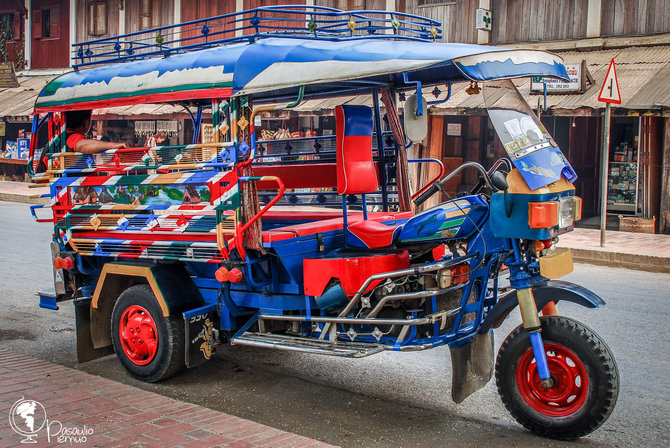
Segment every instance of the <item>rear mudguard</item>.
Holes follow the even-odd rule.
[[[537,309],[540,310],[546,306],[551,301],[557,302],[561,300],[573,302],[589,308],[595,308],[605,305],[604,300],[594,293],[585,288],[570,282],[555,280],[549,280],[537,283],[532,286]],[[487,332],[492,328],[496,328],[501,325],[504,320],[508,315],[518,304],[517,292],[514,291],[501,298],[488,314],[481,326],[478,333],[482,334]]]

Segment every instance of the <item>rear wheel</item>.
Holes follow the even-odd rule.
[[[175,375],[184,367],[184,326],[178,319],[171,317],[164,317],[151,289],[148,285],[136,285],[123,292],[115,304],[112,314],[111,328],[113,344],[118,357],[125,368],[133,377],[148,382],[157,382]]]
[[[577,321],[559,316],[541,317],[543,339],[553,386],[546,389],[542,386],[537,370],[528,332],[520,325],[504,341],[498,353],[496,364],[496,379],[499,392],[505,406],[515,419],[529,430],[541,436],[559,439],[574,439],[591,433],[605,422],[614,408],[618,395],[619,384],[618,371],[614,358],[606,344],[591,330]]]

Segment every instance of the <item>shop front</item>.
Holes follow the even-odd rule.
[[[539,90],[528,82],[516,82],[517,87],[531,106],[540,112],[542,123],[553,136],[579,176],[575,182],[576,194],[583,198],[583,223],[598,226],[601,211],[600,194],[603,185],[600,161],[602,149],[605,105],[597,99],[610,62],[614,57],[623,102],[612,109],[609,155],[606,172],[607,210],[611,222],[622,223],[621,230],[670,232],[670,118],[670,92],[667,88],[670,76],[670,46],[658,46],[651,49],[628,48],[593,51],[559,53],[566,62],[583,70],[574,72],[581,83],[573,86],[561,85]],[[468,95],[466,86],[453,86],[451,98],[446,102],[430,108],[429,138],[421,148],[422,156],[441,157],[445,162],[454,156],[488,165],[497,158],[506,155],[498,141],[491,139],[491,127],[480,95]],[[466,189],[473,180],[465,175],[452,186],[450,194]]]

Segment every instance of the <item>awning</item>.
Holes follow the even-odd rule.
[[[18,78],[19,87],[0,89],[0,118],[4,120],[28,121],[33,113],[36,99],[41,90],[57,75],[39,75],[35,76],[23,76]],[[182,107],[168,104],[141,104],[129,106],[99,109],[93,111],[94,118],[107,120],[128,118],[133,119],[176,119],[185,118],[189,116]]]
[[[585,92],[581,94],[547,94],[547,108],[572,110],[583,108],[599,109],[606,106],[597,100],[611,60],[614,57],[622,101],[621,105],[613,105],[618,108],[645,110],[657,110],[670,107],[670,45],[647,47],[634,47],[593,51],[578,51],[556,52],[567,63],[579,63],[585,59],[589,71],[595,81],[593,84],[588,84]],[[468,95],[465,91],[466,84],[455,85],[451,97],[446,103],[432,106],[433,113],[442,114],[449,114],[471,108],[484,108],[482,95]],[[543,104],[542,95],[530,94],[530,79],[513,81],[532,107],[536,106],[539,98]],[[436,99],[426,89],[424,95],[428,101]],[[437,99],[442,99],[447,95],[443,91]]]

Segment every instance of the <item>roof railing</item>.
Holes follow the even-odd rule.
[[[289,5],[285,6],[268,6],[125,34],[72,44],[72,60],[74,69],[95,65],[131,61],[158,56],[166,57],[172,54],[272,37],[283,37],[326,40],[386,39],[434,41],[441,38],[441,23],[425,17],[397,12],[371,10],[347,11],[332,8],[308,5]]]

